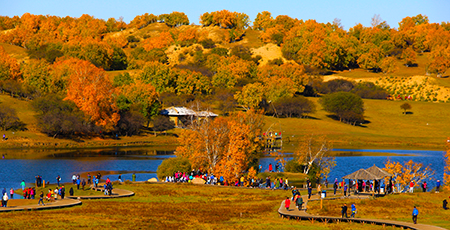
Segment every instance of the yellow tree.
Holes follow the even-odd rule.
[[[90,120],[99,126],[103,127],[107,130],[111,130],[117,123],[120,117],[113,96],[113,86],[104,70],[96,67],[87,61],[76,60],[71,67],[71,71],[68,82],[67,89],[67,96],[64,100],[70,100],[74,102],[80,110],[90,117]]]
[[[394,72],[399,68],[396,65],[396,61],[394,57],[385,57],[387,58],[383,58],[380,64],[380,68],[381,68],[383,73],[385,74],[389,74]]]
[[[242,91],[238,91],[234,96],[234,97],[241,106],[246,110],[258,108],[259,104],[263,98],[264,94],[264,88],[262,84],[257,82],[258,83],[248,84],[243,87]]]
[[[20,68],[20,67],[17,62],[17,60],[9,56],[1,46],[0,47],[0,80],[21,80],[22,74]]]
[[[264,11],[259,13],[258,12],[256,19],[255,17],[255,21],[253,23],[253,29],[257,30],[261,30],[264,31],[269,28],[272,27],[274,18],[272,17],[270,12],[266,11]]]
[[[305,165],[304,169],[304,173],[307,175],[312,168],[314,164],[321,166],[325,161],[328,153],[331,149],[330,143],[328,141],[325,136],[317,136],[311,135],[306,137],[300,141],[296,150],[294,153],[294,160],[300,164]]]
[[[435,171],[431,169],[430,165],[426,167],[421,163],[416,163],[411,160],[402,164],[398,162],[393,162],[388,160],[385,164],[384,170],[394,175],[393,178],[397,184],[397,188],[399,192],[404,190],[404,189],[409,186],[410,181],[414,181],[416,187],[417,186],[424,181],[428,179],[433,179],[432,177],[435,173]]]

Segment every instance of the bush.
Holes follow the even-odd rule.
[[[115,131],[119,133],[120,133],[120,135],[130,136],[139,134],[142,127],[146,120],[144,116],[140,113],[136,111],[125,111],[127,112],[122,112],[120,115],[120,119],[117,124],[116,127]]]
[[[169,176],[173,176],[175,172],[187,172],[191,171],[191,165],[188,159],[180,157],[175,157],[177,158],[171,158],[164,160],[158,168],[157,171],[157,175],[162,181],[165,177]]]
[[[287,162],[285,166],[285,170],[286,172],[299,173],[303,173],[303,166],[296,161],[296,160],[293,159],[288,161]]]
[[[273,114],[276,112],[278,115],[286,117],[301,117],[305,115],[305,114],[314,113],[316,110],[315,104],[313,102],[302,96],[296,96],[298,97],[286,98],[282,98],[273,103],[273,106],[268,107],[268,113],[272,113]],[[276,110],[275,112],[273,109],[274,107]]]
[[[320,103],[321,103],[325,111],[332,113],[338,117],[340,121],[353,123],[365,121],[363,117],[364,111],[364,103],[362,99],[357,95],[353,93],[347,92],[337,92],[335,93],[329,94],[320,99]]]
[[[26,125],[22,122],[21,122],[17,115],[16,111],[14,109],[4,105],[0,105],[0,129],[4,131],[9,130],[24,130]]]
[[[175,128],[175,124],[168,116],[158,115],[153,120],[153,131],[160,131],[158,132],[169,130]]]
[[[211,49],[216,47],[215,44],[215,43],[212,39],[208,38],[207,39],[200,41],[200,43],[203,47],[203,48],[207,49]]]
[[[389,96],[388,92],[384,89],[375,85],[374,83],[370,82],[361,82],[356,85],[351,92],[352,92],[356,94],[362,98],[369,99],[385,99]]]
[[[212,49],[210,53],[213,54],[218,54],[216,55],[227,57],[228,55],[228,50],[229,49],[225,48],[216,47]]]
[[[49,136],[57,137],[58,136],[71,136],[75,134],[80,134],[84,133],[89,132],[90,128],[88,123],[84,122],[84,114],[76,108],[75,104],[69,101],[63,101],[60,97],[53,95],[48,95],[45,97],[36,98],[32,103],[33,108],[38,112],[37,119],[38,129]]]

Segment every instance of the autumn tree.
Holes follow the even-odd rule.
[[[409,67],[416,63],[416,56],[417,56],[415,51],[411,48],[406,48],[402,53],[402,58],[404,59],[405,63],[406,66]]]
[[[405,111],[402,113],[407,114],[407,112],[406,111],[411,109],[412,108],[410,104],[406,102],[404,103],[399,107],[403,110]]]
[[[432,177],[436,172],[431,168],[431,164],[425,167],[422,163],[416,163],[411,160],[403,164],[394,161],[388,160],[385,164],[385,166],[383,170],[394,175],[393,178],[397,186],[398,191],[401,192],[408,187],[410,182],[413,181],[415,182],[415,186],[417,186],[423,181],[432,179]]]
[[[1,46],[0,47],[0,80],[20,80],[22,76],[22,74],[19,66],[16,59],[9,56]]]
[[[0,129],[4,131],[9,130],[22,130],[25,126],[25,124],[21,121],[20,120],[15,109],[5,105],[0,105]]]
[[[74,102],[80,110],[90,117],[90,121],[99,126],[101,126],[107,130],[112,130],[113,126],[115,126],[120,118],[113,96],[113,88],[109,79],[104,70],[98,68],[86,61],[78,60],[79,61],[74,61],[71,67],[71,73],[69,77],[67,88],[67,96],[64,100],[69,100]]]
[[[303,169],[303,174],[309,174],[310,170],[312,169],[314,165],[325,170],[324,173],[327,176],[329,172],[328,169],[333,166],[332,159],[328,159],[328,155],[330,150],[332,149],[330,144],[325,136],[321,136],[309,135],[299,142],[298,146],[294,154],[294,159],[298,164],[305,165]],[[314,176],[318,176],[322,173],[318,173],[320,174]]]
[[[264,94],[264,88],[262,84],[260,83],[254,83],[252,84],[248,84],[243,87],[242,91],[238,91],[234,96],[239,105],[243,107],[243,108],[247,110],[251,109],[255,109],[259,107],[259,104],[263,98]]]
[[[444,75],[447,70],[450,66],[450,45],[446,48],[442,46],[437,46],[431,53],[432,60],[428,67],[428,69],[431,73],[435,73],[439,76]]]
[[[274,18],[272,17],[270,12],[266,11],[264,11],[259,13],[258,13],[253,23],[253,29],[258,30],[267,31],[265,30],[271,27],[272,27]]]
[[[146,14],[136,16],[129,24],[129,27],[133,27],[137,29],[141,29],[152,23],[153,23],[157,22],[158,18],[158,17],[152,14],[144,13]]]
[[[219,117],[214,119],[203,119],[194,121],[189,129],[185,130],[179,137],[180,145],[176,151],[177,156],[185,157],[189,159],[193,168],[201,168],[217,175],[223,175],[226,180],[231,181],[238,177],[242,172],[248,168],[248,160],[250,152],[252,149],[250,137],[250,129],[249,125],[230,118]]]
[[[189,25],[189,20],[186,14],[182,12],[179,12],[175,11],[169,14],[163,14],[158,16],[159,20],[162,22],[166,23],[168,26],[173,27],[177,27],[183,25]]]
[[[399,68],[396,65],[396,61],[394,57],[386,57],[381,60],[380,67],[383,73],[385,74],[389,74],[394,72]]]

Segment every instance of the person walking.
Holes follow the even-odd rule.
[[[356,211],[356,207],[354,203],[351,205],[351,209],[352,215],[351,213],[351,218],[355,218]]]
[[[337,187],[338,189],[338,185],[337,182],[338,184],[337,180],[336,180],[333,185],[334,193],[334,195],[336,195]]]
[[[60,187],[61,176],[60,178],[59,174],[56,179],[57,181],[57,186]]]
[[[436,185],[436,191],[434,192],[439,193],[440,186],[441,184],[440,180],[437,180]]]
[[[285,207],[287,211],[289,211],[290,205],[290,200],[288,196],[285,201]]]
[[[300,195],[296,195],[297,197],[296,202],[296,206],[297,206],[299,211],[302,209],[303,201],[302,197]]]
[[[2,198],[3,202],[3,207],[7,208],[5,207],[7,207],[7,203],[9,199],[8,194],[5,192]]]
[[[65,195],[65,188],[63,184],[60,190],[61,195],[61,199],[64,199]]]
[[[21,185],[23,192],[25,189],[25,187],[26,185],[24,180],[21,180],[23,181],[19,184]]]
[[[132,181],[135,182],[136,180],[136,176],[134,172],[132,175]]]
[[[347,212],[348,208],[346,204],[345,204],[340,208],[342,208],[341,213],[342,211],[342,217],[343,219],[345,215],[345,218],[348,218]]]
[[[417,225],[417,219],[419,212],[416,207],[415,205],[412,213],[412,219],[415,225],[416,223]]]
[[[427,190],[427,185],[426,180],[422,185],[423,192],[426,192]]]
[[[44,207],[45,205],[43,201],[44,194],[41,190],[40,198],[39,199],[38,204],[39,206],[41,202]]]
[[[14,191],[13,187],[12,189],[11,187],[10,192],[11,199],[13,199]]]

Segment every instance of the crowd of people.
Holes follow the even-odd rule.
[[[204,180],[206,184],[214,185],[233,186],[255,188],[279,189],[283,189],[285,190],[289,189],[289,183],[288,178],[275,178],[273,181],[270,177],[266,177],[266,179],[250,177],[248,176],[241,176],[240,178],[236,178],[234,181],[230,181],[226,180],[223,176],[217,176],[213,174],[202,171],[198,169],[199,170],[193,170],[190,172],[181,172],[179,171],[174,173],[173,176],[167,176],[163,182],[182,183],[188,183],[192,182],[195,178],[199,178]]]

